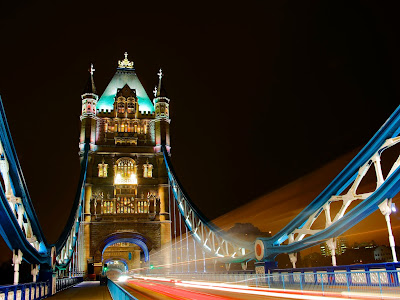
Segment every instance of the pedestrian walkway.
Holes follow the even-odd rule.
[[[107,286],[100,286],[100,281],[87,281],[78,284],[65,290],[58,293],[50,297],[51,300],[71,300],[69,299],[78,300],[87,300],[85,299],[94,300],[112,300],[109,292]]]

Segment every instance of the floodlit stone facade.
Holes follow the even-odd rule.
[[[90,150],[85,191],[85,246],[89,274],[93,271],[98,274],[104,262],[112,259],[125,261],[129,269],[146,266],[145,262],[150,254],[161,249],[169,243],[171,238],[170,225],[168,180],[161,146],[163,143],[170,152],[169,122],[169,101],[161,82],[163,76],[161,70],[158,74],[158,86],[154,92],[154,98],[150,100],[137,75],[132,62],[130,62],[125,53],[125,59],[118,62],[118,67],[114,76],[100,98],[97,93],[93,77],[94,70],[91,66],[88,83],[82,95],[81,131],[80,142],[80,155],[82,155],[85,141],[90,141]],[[170,257],[164,257],[164,263],[168,263]],[[118,247],[123,243],[124,247]]]

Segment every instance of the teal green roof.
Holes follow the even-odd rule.
[[[134,69],[126,69],[118,68],[115,74],[106,88],[104,92],[100,98],[97,105],[97,110],[113,110],[113,105],[116,94],[118,88],[123,88],[126,83],[129,87],[136,90],[136,94],[138,98],[139,107],[139,111],[146,112],[154,112],[154,107],[151,101],[141,83]]]

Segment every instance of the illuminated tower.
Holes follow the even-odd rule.
[[[125,52],[125,58],[119,61],[116,72],[99,99],[93,81],[93,67],[90,73],[90,81],[82,96],[81,135],[81,146],[86,138],[90,138],[91,146],[85,190],[85,244],[89,273],[99,273],[99,268],[110,259],[120,259],[130,269],[146,265],[150,254],[162,250],[170,242],[171,236],[170,225],[168,181],[160,144],[165,143],[170,151],[169,124],[169,100],[163,93],[161,70],[159,74],[158,90],[152,103],[136,73],[133,62],[129,61]],[[168,255],[162,259],[167,263],[170,259],[170,251],[165,251]]]
[[[89,73],[89,78],[82,95],[81,94],[82,102],[81,123],[80,146],[80,150],[83,151],[83,145],[86,139],[89,139],[90,143],[90,149],[94,150],[95,147],[97,119],[96,114],[96,108],[98,97],[95,86],[93,77],[94,69],[92,63]]]
[[[168,152],[170,151],[170,139],[169,126],[170,122],[169,113],[169,104],[170,100],[167,96],[163,85],[162,84],[162,80],[163,74],[161,68],[158,73],[159,79],[158,87],[154,91],[155,96],[154,100],[155,112],[155,120],[156,142],[156,151],[159,152],[162,144],[166,145]]]

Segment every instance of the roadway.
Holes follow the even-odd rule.
[[[198,288],[185,286],[179,286],[174,283],[168,282],[155,281],[138,279],[135,279],[124,282],[118,282],[118,284],[135,297],[140,300],[146,300],[150,299],[163,300],[175,299],[184,300],[210,300],[233,299],[265,300],[268,299],[293,299],[293,297],[288,298],[284,296],[283,297],[271,296],[260,296],[237,292],[232,292]],[[311,299],[306,297],[296,297],[296,299]]]

